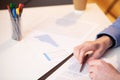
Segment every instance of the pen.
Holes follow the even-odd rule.
[[[11,11],[14,7],[15,8],[16,5],[12,3],[9,4]]]
[[[18,18],[20,14],[19,9],[20,8],[16,8],[16,13],[18,16]]]
[[[88,60],[89,56],[89,55],[90,54],[86,54],[86,55],[83,60],[80,70],[81,73],[84,68],[87,60]]]
[[[24,4],[20,3],[18,7],[19,9],[20,17],[23,10]]]
[[[11,19],[13,17],[12,14],[11,10],[9,5],[7,5],[7,8],[9,12]]]
[[[87,61],[90,56],[92,56],[93,52],[94,51],[88,51],[85,56],[82,63],[80,70],[81,73],[84,68]]]
[[[14,8],[12,9],[13,17],[16,18],[17,18],[16,9]]]
[[[13,4],[11,2],[10,5],[9,4],[11,11],[13,7]]]

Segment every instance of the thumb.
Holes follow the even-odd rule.
[[[84,59],[86,55],[89,55],[89,58],[93,53],[95,51],[89,50],[91,51],[82,52],[80,55],[80,60],[81,62],[79,63],[83,63]]]

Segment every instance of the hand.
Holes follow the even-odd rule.
[[[111,39],[107,36],[103,36],[94,41],[88,41],[82,44],[77,46],[78,47],[75,47],[73,52],[75,57],[76,57],[81,64],[83,61],[83,59],[86,53],[90,51],[92,51],[93,54],[92,55],[88,60],[92,59],[96,59],[101,57],[106,50],[112,45],[112,43]]]
[[[88,67],[89,73],[89,77],[90,75],[91,80],[120,80],[120,74],[111,64],[104,62],[106,61],[98,60],[92,60],[88,62],[89,68]]]

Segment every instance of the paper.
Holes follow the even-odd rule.
[[[39,74],[40,75],[39,77],[41,76],[54,67],[56,65],[66,58],[68,56],[73,52],[73,47],[81,42],[80,41],[79,39],[71,38],[66,36],[54,34],[52,33],[42,32],[35,30],[27,37],[29,38],[25,39],[28,41],[26,42],[30,42],[28,44],[32,43],[31,44],[35,47],[33,48],[35,51],[35,48],[39,48],[40,52],[39,50],[40,53],[39,54],[40,59],[39,59],[41,63],[40,62],[41,68],[40,68],[41,70]],[[60,46],[56,46],[56,44],[58,45]],[[37,53],[38,55],[38,52]],[[41,72],[41,75],[40,74]]]
[[[38,30],[52,33],[57,34],[63,35],[69,37],[75,38],[79,38],[79,39],[87,37],[92,32],[98,27],[98,24],[93,23],[91,22],[85,21],[80,18],[83,18],[79,15],[72,12],[62,17],[49,17],[42,22],[37,25],[38,26]]]
[[[64,64],[64,65],[59,68],[61,69],[59,69],[49,77],[48,76],[47,80],[90,80],[89,76],[88,75],[87,64],[81,73],[80,70],[81,64],[73,57],[68,61]]]
[[[60,46],[47,34],[43,34],[45,35],[37,36],[35,37],[37,38],[41,41],[48,43],[56,47]]]
[[[37,80],[39,78],[51,69],[56,65],[59,63],[69,55],[74,50],[69,51],[66,49],[72,48],[77,44],[78,44],[80,40],[74,39],[66,36],[54,34],[53,33],[49,33],[38,31],[34,30],[36,31],[31,32],[31,34],[30,34],[22,40],[9,48],[2,53],[0,55],[0,64],[1,71],[0,76],[2,80],[8,80],[6,79],[17,80]],[[55,43],[59,45],[58,47],[54,46],[53,47],[53,43],[51,44],[47,42],[44,41],[44,40],[46,37],[47,34],[47,39],[53,40]],[[45,52],[50,59],[49,61],[45,56],[44,54]],[[40,41],[39,37],[42,38]]]
[[[78,72],[80,71],[80,66],[81,66],[77,60],[73,57],[64,64],[56,71],[50,76],[46,79],[49,80],[91,80],[89,77],[88,70],[87,69],[87,65],[82,72],[83,73]],[[111,64],[120,72],[120,62],[119,57],[120,59],[119,50],[120,52],[120,47],[114,49],[112,49],[105,53],[105,54],[101,59],[105,61],[106,62],[110,63]]]
[[[58,48],[64,49],[70,52],[72,52],[74,47],[75,46],[81,43],[81,40],[78,38],[72,38],[68,36],[61,35],[48,32],[38,31],[39,30],[35,30],[29,35],[28,39],[30,40],[34,40],[34,43],[35,41],[37,45],[40,44],[40,46],[44,46],[40,49],[43,49],[43,47],[45,51],[49,51],[49,49],[54,48],[51,50],[50,51],[54,50]]]

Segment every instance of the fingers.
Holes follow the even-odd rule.
[[[98,59],[102,56],[105,51],[104,49],[100,48],[96,50],[95,50],[93,55],[92,55],[91,59]]]
[[[76,46],[78,47],[75,47],[73,52],[75,57],[76,57],[77,60],[79,57],[81,47],[80,46]],[[80,62],[81,64],[81,61]]]
[[[91,50],[91,49],[87,47],[79,46],[78,46],[74,48],[74,52],[73,52],[75,57],[77,58],[80,63],[82,63],[85,55],[88,54],[90,54],[94,52],[92,51]]]
[[[89,77],[92,79],[90,80],[94,80],[95,74],[94,75],[95,67],[94,66],[90,66],[88,67]]]
[[[92,71],[90,74],[89,72],[89,76],[91,79],[92,80],[94,79],[94,73]]]
[[[94,66],[102,64],[104,62],[101,60],[96,59],[94,60],[90,60],[88,63],[89,66]]]
[[[100,53],[98,48],[99,48],[97,43],[96,43],[93,41],[88,41],[74,48],[74,52],[73,50],[74,55],[80,63],[82,63],[85,55],[88,54],[90,54],[93,53],[91,54],[95,53],[93,52]],[[94,55],[90,56],[94,59],[94,56],[96,59],[99,54],[96,54],[93,56]]]
[[[114,75],[117,75],[118,74],[118,71],[111,64],[107,63],[105,61],[102,60],[92,60],[88,62],[88,64],[89,66],[88,66],[89,76],[90,76],[91,80],[116,80],[114,79]],[[108,74],[108,73],[112,73],[112,74]],[[102,74],[102,75],[99,75]],[[113,75],[113,74],[115,74]],[[106,77],[106,76],[108,76]]]
[[[92,80],[94,80],[96,76],[96,72],[98,71],[99,60],[93,60],[89,61],[88,65],[89,64],[88,68],[89,76],[91,79]]]

